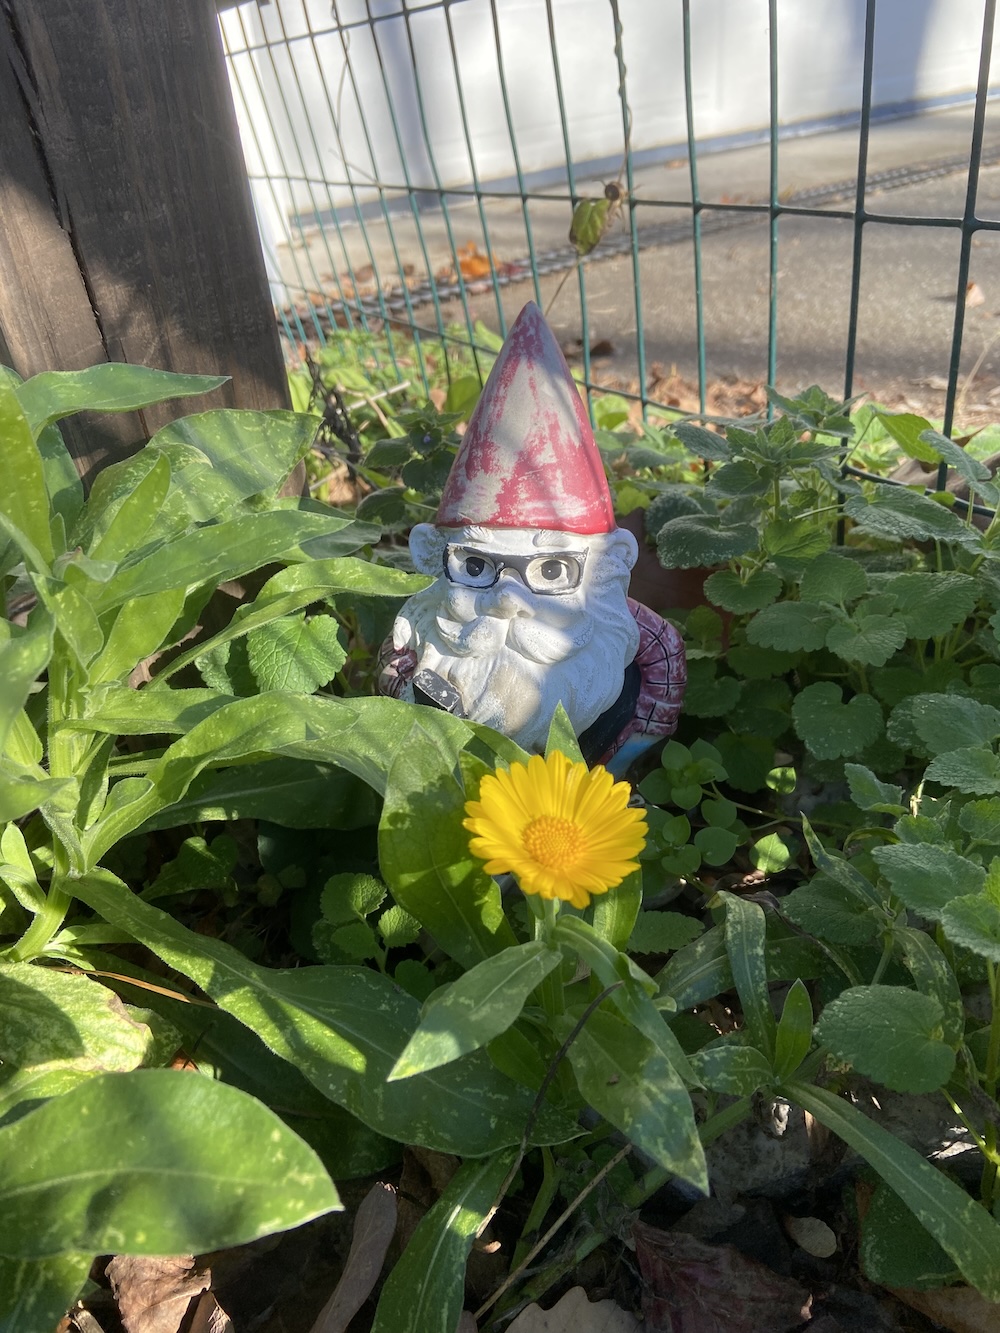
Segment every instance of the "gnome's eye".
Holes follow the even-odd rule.
[[[451,581],[466,586],[480,588],[489,588],[497,579],[497,569],[488,557],[466,549],[448,547],[446,554],[446,573]]]
[[[562,592],[572,590],[579,584],[582,574],[582,563],[578,558],[545,556],[531,561],[525,571],[525,580],[531,590],[539,592]]]

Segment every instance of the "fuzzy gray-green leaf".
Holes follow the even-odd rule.
[[[954,1068],[955,1053],[942,1039],[942,1007],[936,999],[905,987],[876,985],[851,987],[826,1006],[816,1027],[819,1041],[863,1074],[896,1091],[914,1093],[935,1091],[947,1082]]]

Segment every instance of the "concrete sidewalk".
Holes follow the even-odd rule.
[[[498,301],[508,322],[535,292],[530,276],[530,251],[543,274],[538,282],[543,306],[562,344],[571,350],[581,335],[580,283],[572,272],[548,310],[566,270],[571,206],[565,193],[523,205],[517,196],[448,200],[447,208],[420,213],[421,240],[409,212],[391,216],[392,236],[382,219],[324,231],[313,227],[280,257],[287,282],[334,298],[355,295],[348,278],[348,255],[360,297],[399,285],[402,266],[415,299],[432,275],[441,289],[453,268],[452,245],[474,258],[491,251],[498,269],[512,279],[495,294],[488,281],[467,295],[470,314],[499,329]],[[686,379],[697,379],[695,280],[688,162],[683,158],[636,172],[633,195],[639,251],[635,274],[627,215],[615,222],[583,266],[590,345],[602,344],[606,354],[592,364],[595,379],[638,391],[640,305],[647,385],[675,370]],[[852,220],[837,215],[854,210],[859,134],[857,126],[778,143],[778,202],[822,209],[823,217],[784,216],[779,223],[777,385],[787,391],[815,381],[835,395],[844,389],[854,231]],[[885,402],[939,414],[949,363],[957,288],[960,235],[958,228],[868,222],[864,225],[854,393],[866,391]],[[767,215],[704,209],[702,220],[702,284],[708,377],[761,381],[767,378],[770,242]],[[961,218],[965,208],[973,110],[970,105],[871,126],[866,207],[869,215]],[[963,393],[962,409],[969,420],[1000,413],[1000,233],[982,230],[973,239],[961,375],[976,374]],[[761,144],[698,157],[698,193],[704,203],[767,204],[770,186],[770,147]],[[984,163],[978,186],[977,217],[1000,221],[1000,118],[987,116]],[[454,297],[441,301],[444,319],[464,323],[463,303]],[[576,179],[579,196],[601,197],[605,180]],[[415,319],[429,331],[435,327],[433,306],[422,304]]]

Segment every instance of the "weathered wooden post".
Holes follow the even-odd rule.
[[[178,371],[230,375],[231,383],[204,400],[191,399],[127,416],[78,418],[64,424],[67,442],[86,478],[104,463],[125,456],[173,417],[210,407],[274,408],[288,406],[286,381],[227,77],[215,4],[205,0],[7,0],[0,9],[0,359],[24,376],[51,369],[77,369],[104,361],[125,361]]]

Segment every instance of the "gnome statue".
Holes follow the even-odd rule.
[[[528,303],[515,321],[484,387],[457,454],[434,521],[413,527],[409,543],[415,567],[436,580],[404,604],[381,654],[379,689],[385,694],[444,709],[507,734],[528,751],[542,752],[555,709],[562,702],[589,763],[604,762],[621,775],[647,746],[675,730],[686,678],[682,640],[671,625],[627,596],[630,573],[639,552],[633,534],[617,526],[604,468],[581,398],[559,346],[536,304]]]

